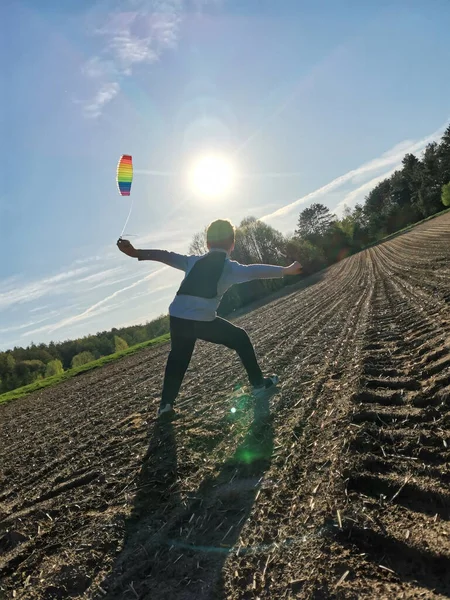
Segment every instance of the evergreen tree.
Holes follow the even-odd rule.
[[[426,147],[422,161],[421,180],[421,185],[419,191],[418,206],[420,211],[425,218],[441,210],[441,191],[440,166],[437,143],[433,142]]]
[[[438,147],[437,151],[439,162],[440,180],[442,184],[446,184],[450,182],[450,124],[446,130],[444,134]]]

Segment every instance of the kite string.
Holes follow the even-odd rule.
[[[131,202],[129,212],[126,220],[124,226],[120,235],[120,239],[123,236],[125,229],[126,228],[131,215],[132,210],[134,201],[134,196],[131,197]]]

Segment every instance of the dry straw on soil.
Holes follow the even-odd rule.
[[[282,376],[281,388],[270,400],[272,419],[253,420],[253,405],[241,391],[227,392],[244,377],[239,363],[231,352],[199,344],[179,402],[179,417],[171,423],[157,424],[154,417],[168,345],[148,350],[29,397],[1,406],[0,596],[22,598],[198,599],[365,598],[445,598],[450,596],[449,462],[450,426],[450,214],[339,263],[306,288],[277,299],[242,318],[241,323],[250,331],[265,368]]]

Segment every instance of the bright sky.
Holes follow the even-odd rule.
[[[353,0],[98,0],[3,0],[0,9],[2,32],[0,115],[2,182],[0,193],[0,348],[67,339],[125,324],[141,323],[165,312],[183,274],[154,263],[134,261],[119,253],[115,245],[128,213],[130,199],[120,197],[115,186],[115,168],[121,153],[133,154],[135,173],[132,190],[134,208],[126,231],[136,245],[186,252],[193,234],[214,218],[227,217],[237,222],[253,214],[286,233],[294,231],[300,211],[313,202],[322,202],[337,212],[362,200],[375,183],[398,167],[405,152],[419,153],[428,142],[439,138],[450,117],[449,42],[450,3],[446,0]],[[233,160],[239,176],[228,194],[207,200],[189,190],[186,170],[198,156],[217,152]]]

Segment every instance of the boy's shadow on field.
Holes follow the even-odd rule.
[[[260,401],[250,428],[231,458],[227,459],[215,477],[205,477],[196,492],[183,499],[180,494],[177,471],[177,455],[174,423],[167,420],[155,424],[140,473],[132,512],[126,523],[124,545],[111,574],[102,585],[109,589],[107,598],[176,599],[224,600],[226,595],[223,585],[223,567],[229,553],[237,551],[234,547],[249,516],[260,486],[258,484],[270,465],[273,449],[273,429],[269,414],[269,398]],[[240,552],[253,551],[243,547]]]

